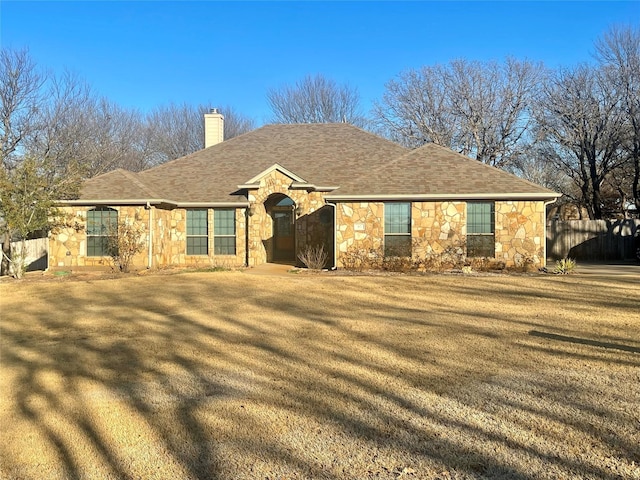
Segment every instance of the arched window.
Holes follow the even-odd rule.
[[[110,255],[109,248],[109,237],[117,235],[118,217],[118,211],[107,207],[97,207],[87,212],[87,256],[106,256]]]

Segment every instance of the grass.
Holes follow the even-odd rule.
[[[101,279],[0,283],[0,479],[205,478],[238,479],[496,478],[591,478],[596,479],[640,478],[640,322],[638,317],[639,279],[597,276],[351,276],[309,275],[255,276],[235,271]]]

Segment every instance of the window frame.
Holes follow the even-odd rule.
[[[495,258],[495,201],[473,201],[467,203],[467,256],[473,258]],[[487,212],[472,212],[474,206],[484,206],[489,208],[488,217],[486,217]],[[489,253],[489,239],[491,244],[491,250]]]
[[[193,256],[209,256],[209,232],[208,209],[195,208],[186,210],[186,230],[185,228],[186,236],[186,255]],[[193,218],[196,213],[200,214],[204,214],[204,225],[193,225],[194,221],[202,222],[203,218]],[[196,246],[194,240],[199,240],[199,242]],[[196,228],[199,233],[193,233]],[[203,244],[204,246],[204,254],[202,251]],[[202,229],[204,226],[204,233],[202,233]],[[202,241],[204,238],[204,243]]]
[[[412,235],[411,228],[412,220],[411,216],[412,210],[412,202],[384,202],[384,216],[383,220],[384,228],[384,257],[412,257]],[[393,245],[400,254],[390,254],[390,243],[402,243],[396,240],[407,238],[406,245]],[[392,207],[405,207],[408,211],[397,213],[398,212],[391,213]],[[399,221],[391,222],[392,214],[396,220],[399,218],[404,220],[406,214],[406,223]]]
[[[86,211],[86,257],[107,257],[111,256],[109,249],[109,232],[113,230],[117,233],[119,212],[113,208],[105,206],[98,206]],[[99,223],[94,220],[93,215],[98,212],[100,213],[99,217],[100,219]],[[101,234],[94,234],[96,226]]]
[[[214,211],[213,246],[214,255],[224,255],[235,256],[237,253],[237,238],[236,215],[236,209],[230,208],[216,208]],[[228,214],[232,217],[225,219],[221,218],[223,214]],[[231,243],[221,240],[227,240],[230,239],[234,239]],[[232,233],[228,233],[229,226],[231,227]],[[232,222],[229,224],[229,219]],[[222,225],[223,221],[226,224]]]

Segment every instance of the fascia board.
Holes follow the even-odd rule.
[[[246,181],[244,185],[250,185],[258,183],[262,178],[275,170],[279,171],[283,174],[289,177],[296,182],[305,183],[307,181],[298,176],[280,165],[276,163],[262,172],[247,181]]]
[[[177,203],[173,201],[165,199],[144,199],[138,198],[136,199],[88,199],[66,200],[60,200],[56,201],[56,204],[63,205],[78,206],[101,205],[145,205],[148,203],[154,205],[162,204],[173,205],[177,205]]]
[[[314,184],[297,182],[293,182],[290,187],[292,189],[304,189],[312,191],[323,192],[327,192],[336,190],[340,187],[336,186],[318,186]]]
[[[512,193],[490,194],[415,194],[365,194],[351,195],[347,194],[341,195],[326,195],[324,199],[335,201],[359,201],[368,200],[372,201],[381,200],[386,200],[390,201],[397,200],[410,200],[419,201],[442,200],[540,200],[540,201],[560,198],[561,194],[553,192],[548,194],[540,193]]]
[[[167,205],[178,208],[231,208],[244,208],[249,206],[249,202],[179,202],[163,199],[104,199],[96,200],[84,199],[82,200],[67,200],[55,202],[60,205],[79,206],[112,205],[158,205]]]
[[[179,202],[175,205],[180,208],[245,208],[249,207],[249,202]]]

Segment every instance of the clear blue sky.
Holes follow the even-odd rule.
[[[125,107],[145,111],[169,102],[231,106],[263,123],[268,119],[267,89],[294,82],[307,74],[320,74],[358,88],[366,111],[384,93],[384,84],[406,69],[462,58],[477,60],[503,59],[507,55],[541,61],[552,68],[591,60],[593,41],[613,24],[640,24],[640,2],[334,2],[172,2],[168,1],[40,2],[1,0],[0,5],[1,46],[13,48],[28,47],[37,64],[58,73],[68,68],[87,81],[98,93]]]

